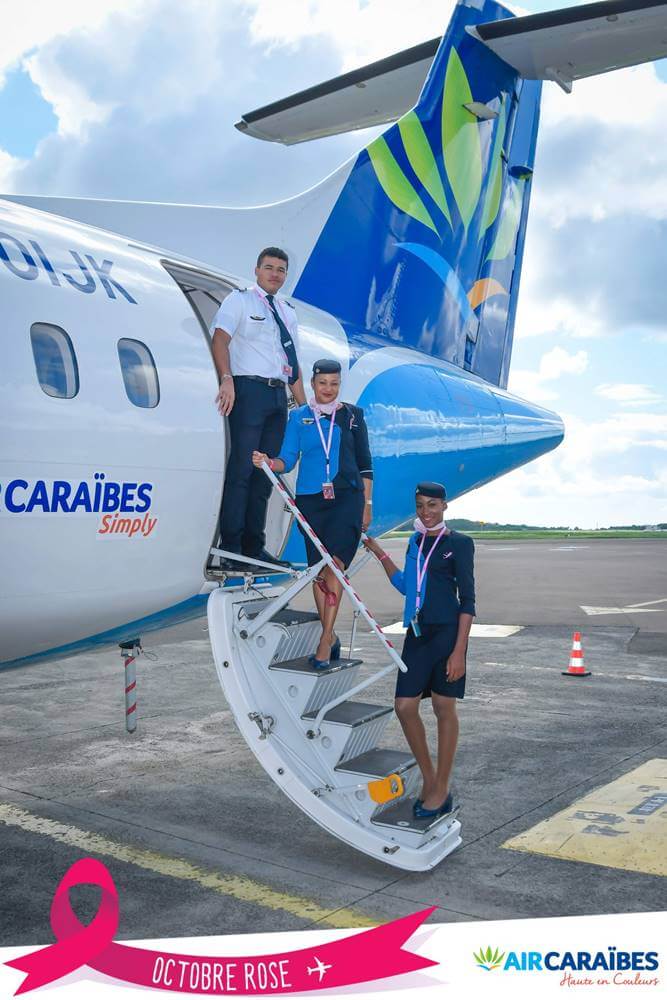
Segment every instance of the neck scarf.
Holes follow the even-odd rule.
[[[309,405],[313,412],[322,415],[333,415],[341,404],[336,399],[329,403],[318,403],[313,395],[309,400]]]
[[[446,522],[443,520],[431,528],[427,528],[419,517],[414,520],[413,524],[415,531],[425,535],[431,531],[439,531],[446,528]]]

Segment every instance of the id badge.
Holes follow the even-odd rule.
[[[421,628],[419,624],[417,615],[415,615],[411,621],[411,626],[415,637],[421,637],[422,633],[421,632]]]
[[[335,500],[335,495],[334,486],[332,482],[327,482],[322,484],[322,488],[323,498],[327,500]]]

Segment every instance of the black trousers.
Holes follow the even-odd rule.
[[[271,485],[264,472],[252,466],[252,451],[258,450],[272,457],[277,455],[282,445],[287,419],[287,399],[284,385],[272,386],[237,375],[234,379],[235,402],[229,417],[229,455],[226,473],[221,518],[221,548],[255,558],[264,546],[266,512]]]

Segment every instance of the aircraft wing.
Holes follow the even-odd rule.
[[[553,80],[569,93],[574,80],[645,62],[667,57],[667,2],[663,0],[603,0],[598,2],[537,14],[504,19],[469,27],[468,31],[526,78]],[[440,42],[435,38],[359,69],[340,76],[243,115],[235,127],[253,137],[287,145],[395,121],[415,105]]]
[[[440,38],[435,38],[356,70],[352,71],[243,115],[234,127],[253,137],[288,145],[394,121],[413,107],[417,101],[434,56],[440,43]]]
[[[667,3],[662,0],[606,0],[564,9],[481,24],[468,30],[520,73],[524,78],[553,80],[569,93],[574,80],[666,57],[667,53]]]

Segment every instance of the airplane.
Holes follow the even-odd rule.
[[[0,536],[3,558],[0,666],[15,668],[122,641],[203,613],[209,592],[220,585],[208,578],[210,551],[215,542],[225,468],[226,429],[213,404],[218,386],[208,327],[220,301],[234,288],[243,287],[258,250],[269,243],[285,247],[291,259],[286,290],[298,313],[302,370],[324,355],[341,360],[344,397],[365,409],[375,463],[374,534],[403,523],[412,511],[413,483],[426,477],[444,482],[452,500],[556,448],[565,433],[559,415],[508,393],[507,384],[533,174],[542,82],[549,79],[569,93],[577,79],[667,56],[667,4],[653,0],[610,0],[518,18],[495,0],[460,0],[443,36],[243,115],[236,126],[249,136],[286,145],[383,123],[388,127],[318,185],[284,202],[246,209],[17,195],[0,199],[0,294],[4,339],[0,484]],[[280,497],[272,497],[266,547],[297,560],[300,543]]]
[[[308,975],[319,974],[319,982],[321,983],[324,976],[328,970],[332,968],[332,964],[325,964],[315,956],[315,966],[307,968]]]

